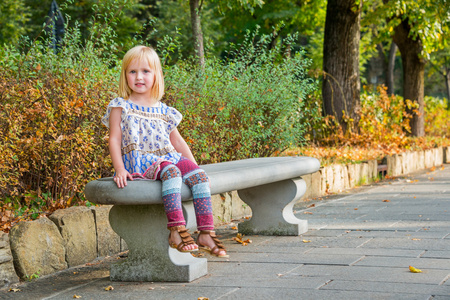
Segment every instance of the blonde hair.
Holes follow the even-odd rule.
[[[129,98],[132,92],[133,91],[129,88],[126,76],[126,71],[129,65],[132,61],[136,59],[140,62],[145,59],[148,63],[150,68],[154,71],[155,75],[155,80],[153,86],[151,90],[151,96],[159,100],[161,99],[164,93],[164,81],[162,69],[160,60],[156,52],[153,48],[145,46],[136,46],[131,49],[127,52],[123,58],[122,63],[122,68],[120,76],[119,87],[119,96],[125,99]]]

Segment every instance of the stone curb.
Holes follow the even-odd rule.
[[[48,220],[38,220],[18,223],[8,235],[0,231],[0,288],[4,288],[18,281],[19,277],[23,279],[27,279],[56,272],[62,269],[91,262],[98,257],[110,256],[119,252],[127,250],[127,246],[111,228],[108,217],[111,206],[104,206],[88,207],[73,207],[53,213]],[[440,147],[432,149],[414,152],[407,152],[388,156],[382,161],[387,164],[379,166],[376,160],[355,164],[341,165],[337,164],[321,168],[318,172],[302,177],[307,185],[307,191],[301,200],[320,197],[330,194],[339,193],[347,189],[360,185],[369,184],[381,175],[398,176],[405,175],[416,171],[439,166],[445,163],[450,163],[450,147]],[[212,196],[215,224],[228,223],[236,219],[251,215],[251,209],[238,196],[236,191]],[[29,255],[30,251],[39,253],[42,259]],[[52,233],[48,232],[50,227],[54,227]],[[62,247],[61,251],[55,251]]]

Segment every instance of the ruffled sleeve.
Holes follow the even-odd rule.
[[[181,113],[176,109],[175,108],[166,106],[167,107],[167,111],[166,115],[168,116],[169,130],[170,131],[171,131],[179,125],[183,117]]]
[[[119,107],[123,108],[122,109],[122,111],[121,118],[123,122],[127,114],[127,108],[126,103],[127,103],[124,99],[119,97],[112,100],[107,107],[107,109],[105,115],[102,117],[101,122],[106,126],[109,128],[109,121],[110,115],[112,108]]]

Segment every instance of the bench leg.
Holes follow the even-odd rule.
[[[252,219],[238,224],[239,232],[245,234],[276,235],[299,235],[308,231],[308,227],[307,220],[299,220],[293,213],[293,207],[298,200],[303,196],[306,191],[306,184],[302,178],[296,178],[245,189],[238,191],[240,198],[252,208]]]
[[[128,258],[123,261],[112,264],[110,272],[110,280],[115,281],[164,281],[189,282],[207,274],[207,260],[204,258],[196,258],[188,253],[181,253],[174,249],[169,247],[168,242],[168,238],[169,232],[166,227],[167,221],[163,204],[155,204],[153,205],[114,205],[110,211],[109,220],[113,229],[118,235],[124,239],[128,246],[129,250]]]

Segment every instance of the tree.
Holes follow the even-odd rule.
[[[349,130],[357,125],[360,119],[360,89],[359,66],[360,15],[361,7],[359,0],[328,0],[325,25],[323,63],[324,78],[322,90],[325,114],[335,116],[345,131]]]
[[[29,19],[30,14],[26,5],[25,4],[24,0],[2,0],[0,3],[0,47],[5,43],[14,44],[20,39],[21,35],[25,35],[27,32],[27,28],[28,27],[24,26]]]
[[[443,46],[440,45],[444,22],[448,27],[448,22],[449,14],[448,5],[445,0],[383,0],[374,12],[372,19],[381,20],[381,22],[387,21],[384,32],[391,37],[398,47],[401,54],[403,69],[403,95],[404,99],[413,101],[414,105],[407,110],[412,116],[410,123],[411,131],[411,135],[416,136],[422,136],[425,134],[424,127],[424,75],[426,62],[429,58],[431,53]]]
[[[418,107],[407,107],[407,112],[413,116],[410,122],[411,132],[412,135],[417,137],[424,136],[425,132],[424,127],[424,81],[425,61],[421,56],[423,49],[423,44],[420,37],[414,37],[412,33],[412,27],[409,18],[405,17],[394,29],[393,41],[397,44],[401,55],[403,66],[403,95],[404,99],[409,99],[416,103]]]
[[[204,65],[204,53],[203,36],[201,22],[201,11],[203,3],[203,0],[189,0],[190,5],[190,9],[191,23],[193,35],[195,52],[198,59],[199,64],[202,68]],[[214,0],[211,2],[217,2],[219,9],[223,9],[223,7],[227,7],[231,9],[235,8],[237,6],[243,7],[252,11],[254,7],[258,5],[261,6],[264,2],[261,0]]]
[[[201,21],[200,17],[201,7],[199,0],[190,0],[190,7],[191,23],[193,35],[194,43],[194,47],[196,54],[198,58],[199,65],[203,68],[205,61],[204,54],[203,35],[201,27]]]

